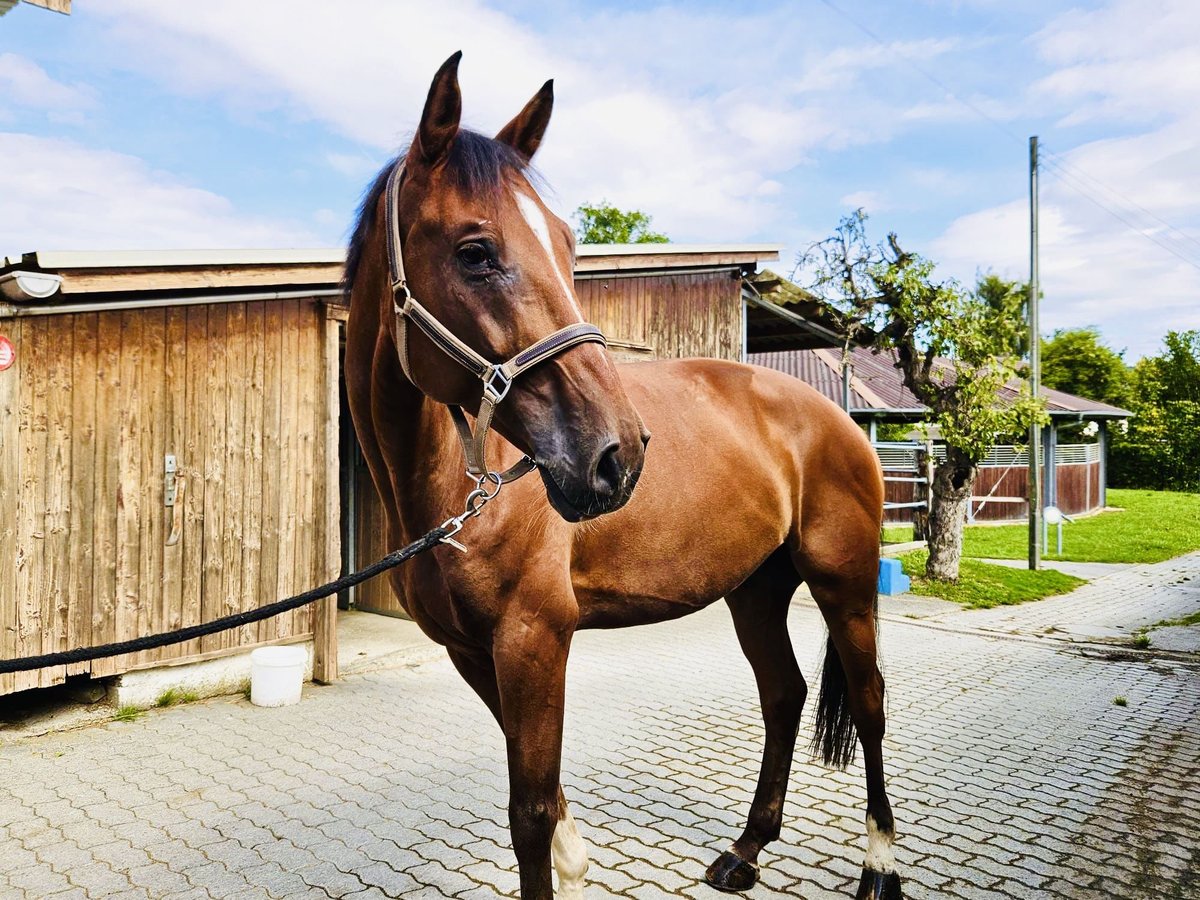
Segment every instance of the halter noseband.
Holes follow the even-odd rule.
[[[405,165],[401,162],[394,167],[387,181],[385,202],[386,216],[387,248],[395,317],[395,336],[401,365],[406,377],[416,386],[410,371],[407,346],[407,322],[411,320],[440,350],[483,382],[483,392],[473,431],[461,406],[448,405],[464,452],[468,472],[481,485],[489,479],[498,485],[515,480],[536,468],[533,460],[527,455],[503,473],[493,473],[487,467],[485,441],[496,407],[506,396],[514,380],[525,371],[581,343],[594,342],[607,346],[603,333],[595,326],[585,322],[569,325],[536,342],[502,363],[493,363],[462,342],[414,298],[407,287],[399,228],[398,201]]]

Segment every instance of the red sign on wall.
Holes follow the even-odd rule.
[[[0,372],[8,369],[15,361],[16,354],[14,346],[6,336],[0,335]]]

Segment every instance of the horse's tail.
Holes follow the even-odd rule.
[[[821,758],[825,764],[844,769],[854,760],[857,742],[857,731],[850,715],[847,679],[840,657],[831,637],[827,637],[826,647],[818,699],[814,735],[811,746],[812,756]],[[875,600],[876,613],[878,606],[878,594]]]

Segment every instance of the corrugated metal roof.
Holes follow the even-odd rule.
[[[850,412],[890,414],[898,418],[909,418],[925,412],[925,406],[903,385],[903,376],[895,364],[895,351],[888,350],[877,352],[860,346],[851,350],[851,375]],[[748,362],[781,371],[803,380],[840,406],[842,401],[841,349],[815,349],[748,354]],[[1111,405],[1043,387],[1040,392],[1052,416],[1070,418],[1079,415],[1096,418],[1122,418],[1132,416],[1131,412]],[[1020,392],[1020,383],[1014,380],[1001,391],[1001,400],[1013,400]],[[953,364],[948,360],[940,360],[939,364],[949,367]]]

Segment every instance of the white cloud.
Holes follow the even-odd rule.
[[[338,151],[316,150],[327,171],[366,181],[415,124],[432,72],[454,50],[463,49],[464,122],[488,133],[500,127],[548,77],[554,76],[559,104],[538,163],[564,210],[602,198],[654,214],[656,226],[678,240],[738,240],[763,234],[801,246],[810,237],[796,185],[806,176],[846,179],[839,166],[815,167],[838,150],[888,144],[906,132],[936,143],[950,130],[980,128],[974,112],[925,83],[912,66],[927,67],[994,120],[1057,115],[1062,126],[1087,122],[1089,138],[1115,129],[1117,135],[1072,149],[1065,159],[1200,239],[1200,194],[1195,166],[1200,150],[1200,9],[1192,0],[1116,0],[1100,8],[1061,14],[1028,42],[1053,70],[1026,90],[1005,63],[1006,48],[950,33],[878,44],[788,12],[699,11],[680,4],[615,12],[592,6],[522,21],[488,6],[491,0],[442,0],[438,3],[305,0],[176,4],[147,0],[112,0],[93,9],[114,62],[182,94],[221,102],[286,130],[289,119],[315,122],[339,136]],[[29,182],[45,181],[45,202],[58,219],[30,210],[27,221],[38,223],[37,243],[107,243],[104,203],[116,204],[117,236],[125,245],[294,243],[338,214],[318,209],[298,224],[243,217],[223,198],[188,186],[131,158],[57,144],[42,167],[29,155]],[[1155,341],[1170,324],[1189,325],[1197,273],[1068,191],[1065,180],[1046,170],[1043,264],[1048,324],[1110,324],[1132,346]],[[918,217],[939,203],[961,210],[995,180],[964,154],[893,145],[910,164],[909,181],[931,199],[926,208],[901,201],[903,183],[878,191],[880,182],[861,161],[849,164],[859,177],[829,194],[878,213],[897,203]],[[1027,255],[1024,199],[958,217],[932,248],[964,281],[989,265],[1023,278]],[[72,219],[51,183],[79,156],[92,212]],[[28,96],[73,89],[9,63]],[[98,160],[122,175],[119,196],[89,164]],[[971,7],[999,0],[937,0]],[[1144,315],[1148,296],[1162,316]],[[1137,301],[1141,316],[1125,315]]]
[[[1200,327],[1200,147],[1200,7],[1190,0],[1116,0],[1100,10],[1066,12],[1033,38],[1041,54],[1058,68],[1032,86],[1032,98],[1064,112],[1062,125],[1110,121],[1145,131],[1093,141],[1043,161],[1041,216],[1041,279],[1046,295],[1045,328],[1098,324],[1115,345],[1129,347],[1132,357],[1154,352],[1166,330]],[[1028,204],[1024,199],[959,217],[933,245],[931,254],[961,278],[970,278],[977,268],[992,266],[1009,277],[1028,278]]]
[[[54,79],[41,67],[24,56],[9,52],[0,54],[0,96],[6,104],[58,113],[84,110],[94,106],[94,93],[83,85],[69,85]]]
[[[931,39],[898,41],[837,47],[814,57],[805,67],[801,75],[792,85],[793,89],[801,92],[818,90],[844,93],[847,87],[868,71],[893,67],[899,61],[910,61],[925,64],[956,49],[960,42],[954,38]]]
[[[360,178],[365,180],[380,170],[386,161],[386,157],[383,153],[375,156],[362,153],[327,152],[325,156],[326,162],[337,172],[348,177]]]
[[[849,193],[839,199],[839,204],[844,207],[853,210],[861,208],[870,214],[886,211],[891,207],[879,192],[866,190]]]
[[[574,66],[566,59],[556,59],[535,37],[503,15],[473,0],[450,0],[436,4],[343,2],[304,0],[246,3],[222,0],[200,4],[165,4],[147,0],[114,0],[95,11],[110,16],[117,39],[147,48],[128,64],[151,69],[178,88],[197,93],[218,93],[239,104],[286,107],[303,116],[327,122],[347,137],[384,150],[397,149],[404,129],[411,126],[420,110],[433,72],[454,50],[464,49],[463,78],[473,86],[466,118],[497,130],[551,74],[569,75]]]
[[[198,248],[310,246],[320,243],[311,232],[298,224],[241,215],[225,197],[183,184],[172,175],[153,170],[136,157],[89,148],[69,141],[0,132],[0,195],[3,199],[4,215],[0,217],[0,257],[33,250],[74,249]]]
[[[1091,325],[1099,326],[1114,345],[1129,348],[1132,358],[1154,352],[1166,330],[1200,328],[1200,269],[1173,256],[1090,205],[1087,200],[1051,182],[1042,193],[1039,215],[1040,282],[1045,298],[1042,308],[1043,330]],[[1029,277],[1029,210],[1027,200],[1019,200],[960,217],[930,246],[930,255],[949,272],[969,284],[977,272],[991,269],[1006,278],[1024,281]]]
[[[1033,38],[1042,56],[1059,68],[1035,86],[1035,95],[1070,104],[1070,122],[1110,119],[1144,122],[1172,113],[1195,119],[1200,98],[1200,55],[1195,51],[1200,41],[1200,7],[1192,0],[1116,0],[1097,10],[1074,10],[1057,18]]]
[[[334,210],[327,208],[322,208],[315,211],[312,215],[313,221],[325,227],[340,227],[344,228],[346,226],[345,217],[340,213]]]
[[[982,115],[996,122],[1012,121],[1029,111],[1016,102],[976,95],[958,98],[947,97],[943,100],[918,102],[906,107],[902,111],[903,121],[911,123],[931,123],[968,122],[973,123]]]
[[[979,186],[979,173],[965,168],[934,167],[919,165],[906,170],[905,178],[915,188],[923,192],[946,198],[955,197],[963,200],[976,194]]]
[[[147,68],[182,91],[223,96],[236,107],[275,108],[328,124],[343,136],[381,151],[395,150],[418,116],[432,72],[453,50],[463,49],[464,120],[486,132],[498,129],[552,75],[560,101],[538,164],[566,208],[601,199],[650,211],[657,226],[678,239],[735,239],[783,227],[793,213],[779,194],[780,175],[805,162],[819,148],[841,148],[883,138],[906,126],[904,110],[863,87],[853,103],[845,100],[863,73],[909,58],[936,59],[959,45],[951,38],[839,47],[815,42],[804,23],[772,14],[706,13],[669,5],[621,13],[588,10],[583,19],[557,17],[541,32],[476,0],[446,0],[440,4],[291,1],[166,4],[151,0],[114,0],[96,11],[109,16],[116,41],[140,47],[127,64]],[[344,174],[356,168],[350,154],[330,154],[327,161]],[[740,59],[737,48],[753,46],[754,54]],[[726,60],[727,64],[697,65],[698,60]]]

